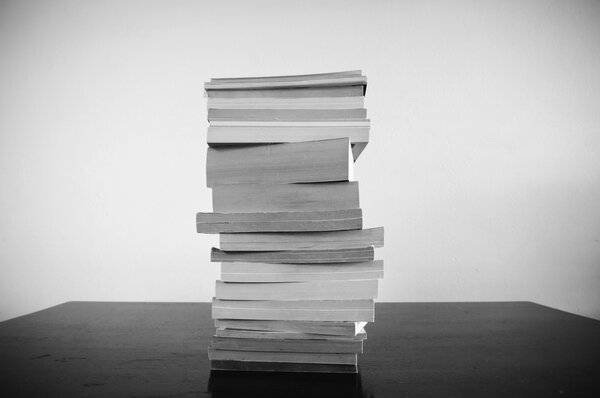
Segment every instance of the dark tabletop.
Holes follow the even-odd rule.
[[[70,302],[58,306],[0,323],[0,391],[2,396],[63,397],[177,397],[200,396],[225,397],[405,397],[501,397],[600,396],[600,322],[528,302],[456,303],[382,303],[376,305],[376,323],[368,325],[364,354],[359,356],[359,375],[318,375],[211,372],[206,352],[214,328],[208,303],[136,303]]]

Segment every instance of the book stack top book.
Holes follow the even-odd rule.
[[[384,245],[384,228],[363,228],[363,213],[360,207],[358,182],[353,181],[354,163],[368,143],[370,125],[364,104],[367,80],[360,70],[306,75],[212,79],[204,85],[208,98],[208,119],[206,181],[212,191],[213,211],[196,213],[197,232],[220,234],[220,247],[211,250],[211,261],[221,262],[221,279],[216,282],[212,313],[216,329],[209,352],[212,370],[357,373],[357,354],[361,353],[366,339],[365,324],[374,321],[374,300],[377,296],[379,279],[383,278],[383,260],[375,260],[375,249]]]

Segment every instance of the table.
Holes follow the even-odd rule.
[[[45,310],[0,323],[0,390],[2,396],[43,397],[276,397],[435,397],[503,397],[600,396],[600,322],[529,302],[441,303],[376,303],[376,323],[368,325],[364,354],[359,356],[359,375],[310,375],[211,372],[206,350],[214,330],[209,303],[149,303],[69,302]]]

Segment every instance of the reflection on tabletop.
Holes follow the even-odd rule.
[[[208,390],[213,398],[236,397],[274,397],[278,396],[293,397],[337,397],[360,398],[368,396],[362,390],[360,374],[285,373],[279,372],[264,372],[218,371],[213,370],[210,374],[208,385]]]

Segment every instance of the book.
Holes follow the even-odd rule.
[[[383,278],[383,261],[381,260],[367,262],[334,264],[281,264],[259,263],[237,262],[226,262],[221,264],[221,280],[225,282],[293,282],[327,280],[358,280],[379,279]]]
[[[209,109],[351,109],[364,108],[364,96],[355,96],[351,97],[302,97],[288,98],[282,97],[278,98],[266,97],[218,98],[208,98],[207,103],[207,108]]]
[[[364,247],[366,248],[323,250],[301,250],[287,251],[265,252],[228,252],[220,250],[212,247],[211,256],[211,262],[230,262],[234,261],[251,262],[280,263],[298,264],[317,263],[335,263],[362,262],[374,260],[374,251],[373,247]]]
[[[363,340],[355,339],[338,339],[334,337],[315,339],[283,339],[279,338],[275,339],[261,338],[241,338],[213,336],[212,341],[212,348],[216,350],[249,351],[285,352],[294,353],[362,353],[363,349]]]
[[[215,298],[221,300],[336,300],[367,299],[373,299],[377,298],[378,288],[378,279],[372,280],[348,280],[344,281],[334,280],[324,281],[260,283],[244,283],[216,281],[216,289]]]
[[[225,184],[256,183],[286,183],[348,181],[353,180],[353,156],[348,138],[305,142],[261,145],[237,147],[217,147],[208,148],[207,157],[207,187]]]
[[[240,77],[226,78],[211,78],[210,82],[216,84],[222,83],[245,82],[256,82],[287,81],[299,81],[313,79],[313,80],[320,79],[327,79],[343,77],[362,76],[362,70],[349,70],[347,71],[341,71],[310,74],[289,75],[269,76]]]
[[[361,248],[370,246],[377,247],[382,247],[384,243],[384,231],[382,227],[377,228],[319,232],[259,233],[220,233],[220,249],[226,251],[270,251],[303,250],[344,249]]]
[[[353,374],[357,373],[357,365],[327,364],[297,363],[284,363],[262,362],[243,361],[223,360],[211,359],[211,370],[234,371],[269,372],[290,372],[313,373],[348,373]],[[247,392],[243,396],[246,396]]]
[[[213,211],[220,213],[267,212],[285,212],[326,211],[344,209],[360,209],[358,182],[332,182],[334,183],[298,184],[243,184],[221,185],[212,187],[212,195]]]
[[[216,120],[211,122],[211,126],[226,126],[249,127],[253,126],[262,128],[273,127],[370,127],[370,119],[339,119],[337,120]]]
[[[305,87],[340,86],[359,85],[366,86],[367,80],[365,76],[357,75],[352,76],[332,76],[325,78],[316,78],[308,76],[298,79],[285,81],[279,80],[249,80],[227,81],[215,81],[207,82],[203,85],[206,91],[241,89],[263,89],[282,88]]]
[[[356,336],[364,332],[367,321],[337,321],[329,320],[321,321],[269,320],[228,319],[214,319],[215,328],[218,328],[217,333],[221,330],[260,331],[299,333],[323,335],[350,336]]]
[[[211,347],[209,350],[209,360],[226,360],[256,362],[294,363],[333,364],[337,364],[356,365],[357,355],[354,353],[317,353],[295,352],[268,352],[254,351],[226,350],[216,349]]]
[[[207,113],[208,120],[211,122],[218,121],[296,121],[357,120],[362,120],[366,119],[366,109],[362,108],[354,109],[209,109]]]
[[[358,229],[362,228],[362,211],[358,208],[348,210],[315,211],[301,212],[277,212],[255,213],[197,213],[196,220],[196,228],[198,233],[227,233],[258,232],[282,232],[305,231],[329,231]]]
[[[296,321],[336,321],[359,322],[374,322],[374,300],[308,300],[286,301],[259,301],[237,300],[223,300],[213,299],[212,308],[212,319],[230,319]]]
[[[215,98],[223,99],[226,98],[308,98],[334,97],[338,98],[343,97],[351,97],[364,96],[365,89],[365,85],[352,85],[348,86],[312,87],[279,88],[269,89],[249,89],[227,90],[207,90],[206,92],[208,99]]]
[[[347,336],[343,335],[328,336],[320,334],[293,332],[271,331],[239,330],[235,329],[222,329],[218,328],[215,333],[215,336],[221,337],[238,338],[261,339],[300,340],[328,340],[333,339],[337,341],[339,340],[362,341],[367,339],[367,333],[363,331],[356,334]]]
[[[207,143],[212,147],[227,145],[286,143],[333,139],[348,138],[350,141],[354,161],[356,161],[366,146],[369,140],[369,126],[307,126],[309,127],[298,126],[209,126],[207,134]]]

